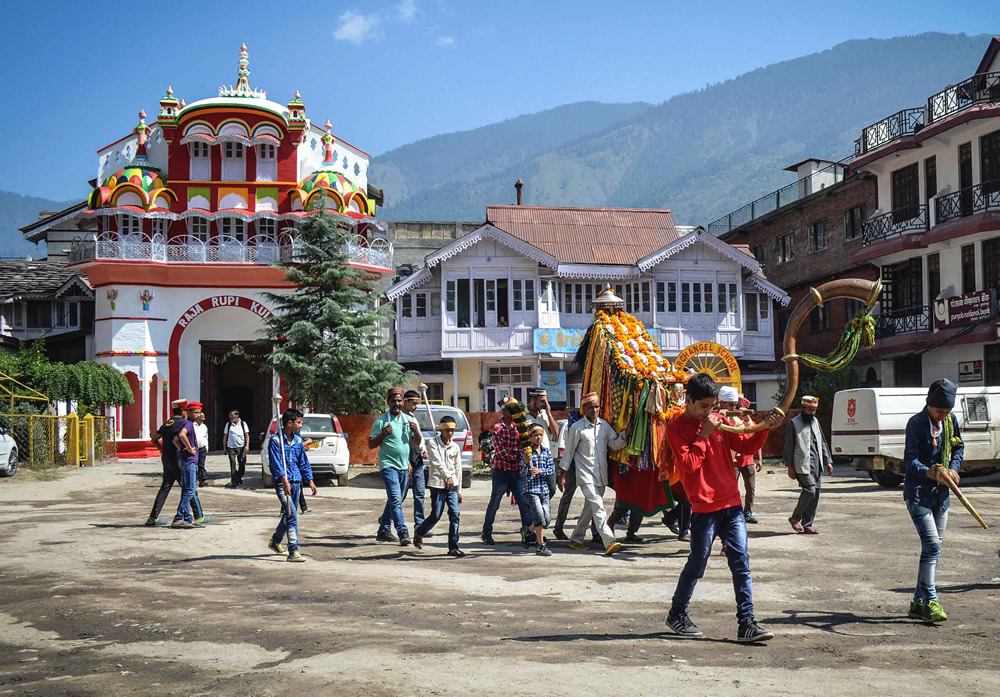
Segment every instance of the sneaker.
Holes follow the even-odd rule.
[[[390,531],[381,531],[377,533],[375,540],[379,542],[386,542],[395,543],[399,541]]]
[[[191,529],[195,527],[192,522],[188,522],[181,520],[174,520],[170,525],[171,528],[180,529]]]
[[[147,527],[158,527],[170,525],[166,522],[158,519],[148,518],[144,524]]]
[[[751,524],[756,524],[759,522],[755,515],[751,512],[745,512],[745,522]]]
[[[297,550],[290,552],[287,558],[287,561],[292,562],[305,562],[306,558],[300,554]]]
[[[693,623],[688,615],[685,613],[677,615],[668,614],[665,620],[666,627],[673,633],[680,636],[693,638],[703,636],[702,631]]]
[[[191,525],[192,528],[205,528],[206,526],[205,524],[197,521],[194,521]]]
[[[286,552],[286,548],[279,542],[274,542],[273,539],[268,542],[268,548],[277,554],[283,554]]]
[[[521,544],[524,549],[529,549],[531,545],[533,534],[527,529],[522,527],[520,530],[521,540]]]
[[[914,599],[911,602],[909,607],[908,616],[911,619],[919,620],[923,619],[923,608],[924,604],[923,600]]]
[[[774,638],[774,633],[761,627],[753,620],[741,623],[738,630],[737,641],[741,643],[750,643],[767,641]]]
[[[633,534],[627,534],[625,538],[624,537],[624,542],[634,544],[643,544],[645,541],[643,537]]]
[[[604,555],[609,556],[620,550],[622,548],[622,544],[617,541],[610,544],[605,550]]]
[[[678,536],[678,541],[683,542],[688,542],[690,541],[690,537],[689,533],[686,532],[679,535]]]
[[[496,543],[491,534],[481,534],[481,541],[485,544],[493,547]]]
[[[569,538],[561,528],[557,528],[559,529],[554,529],[553,534],[556,539],[561,540],[568,540]]]
[[[579,551],[589,551],[589,548],[586,543],[574,541],[570,541],[569,546],[573,549]]]
[[[940,604],[937,600],[929,600],[924,605],[922,609],[922,618],[924,622],[932,623],[941,622],[947,620],[947,616]]]
[[[452,549],[448,549],[450,550],[446,553],[450,556],[457,558],[461,558],[467,555],[461,550],[457,548]]]
[[[553,555],[547,546],[547,545],[544,544],[536,546],[536,555],[546,557]]]
[[[206,524],[212,522],[215,518],[215,514],[208,514],[194,520],[195,524],[196,523]]]
[[[420,534],[415,534],[413,538],[413,546],[417,549],[422,549],[423,545],[423,538]]]
[[[409,536],[408,533],[400,533],[399,538],[399,544],[403,547],[408,546],[412,543]]]

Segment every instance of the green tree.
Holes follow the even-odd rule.
[[[374,281],[363,271],[347,264],[347,247],[353,236],[339,219],[323,210],[297,225],[295,258],[282,263],[286,280],[296,285],[297,292],[285,295],[270,293],[264,294],[277,311],[268,323],[267,336],[276,342],[270,357],[270,367],[284,377],[290,398],[299,403],[307,403],[315,410],[331,410],[341,413],[371,413],[381,411],[384,406],[385,392],[391,386],[403,384],[407,375],[400,364],[378,357],[392,347],[386,343],[383,327],[392,319],[392,307],[386,303],[377,308],[373,302]]]
[[[821,407],[832,409],[834,396],[839,391],[857,388],[861,386],[861,376],[854,367],[845,367],[839,370],[828,372],[818,372],[812,375],[801,377],[792,406],[793,410],[799,408],[801,397],[805,395],[811,395],[819,398]],[[787,385],[785,378],[780,378],[779,383],[779,390],[774,396],[775,401],[780,401],[784,395]]]

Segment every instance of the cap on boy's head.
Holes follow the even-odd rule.
[[[400,387],[392,387],[387,390],[386,397],[387,401],[391,399],[396,395],[403,396],[405,391]]]
[[[737,388],[727,385],[720,388],[719,393],[719,398],[720,402],[731,403],[737,402],[739,398]]]
[[[751,406],[751,402],[747,399],[744,396],[740,395],[738,403],[741,408],[747,409]]]
[[[689,401],[693,402],[705,399],[717,397],[719,393],[717,385],[711,376],[706,373],[698,373],[690,378],[687,384],[687,394]]]
[[[440,419],[437,428],[442,430],[447,429],[456,430],[456,420],[452,416],[446,415]]]
[[[927,397],[926,402],[928,406],[938,408],[945,408],[949,409],[954,408],[956,399],[957,385],[953,382],[946,378],[942,378],[933,382],[930,386]]]
[[[511,396],[507,395],[500,399],[497,404],[501,409],[509,412],[514,410],[518,404],[517,400]]]
[[[187,403],[187,409],[190,411],[201,411],[203,407],[202,403],[197,401],[192,401]]]
[[[419,399],[421,394],[416,391],[411,389],[406,391],[403,395],[405,399],[410,399],[414,398]]]
[[[802,406],[811,406],[818,407],[819,401],[817,397],[808,395],[802,397],[801,402]]]

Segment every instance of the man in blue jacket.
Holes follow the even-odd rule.
[[[964,449],[957,419],[951,413],[955,403],[957,386],[946,378],[931,383],[925,409],[910,418],[907,424],[904,453],[904,500],[922,544],[917,582],[908,617],[931,623],[944,621],[948,618],[938,601],[935,584],[936,567],[940,554],[942,538],[946,528],[950,501],[950,491],[947,485],[948,477],[958,484],[960,468],[964,458]]]
[[[281,431],[270,436],[268,443],[268,456],[273,485],[281,506],[281,517],[268,545],[269,549],[280,554],[286,553],[285,547],[280,543],[287,533],[288,541],[288,562],[304,562],[305,558],[298,551],[299,547],[297,535],[297,505],[303,483],[308,483],[312,495],[317,495],[317,488],[313,480],[313,475],[300,434],[303,421],[303,413],[295,409],[288,409],[281,416]]]

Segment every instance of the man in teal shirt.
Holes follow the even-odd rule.
[[[407,547],[410,543],[409,531],[405,523],[402,506],[402,499],[407,487],[410,470],[410,440],[423,440],[416,419],[403,413],[404,389],[394,386],[387,393],[388,411],[379,416],[373,425],[368,442],[369,449],[378,449],[378,465],[387,493],[387,504],[380,518],[376,540],[382,542],[396,542],[397,538],[392,535],[390,524],[395,527],[400,545]]]

